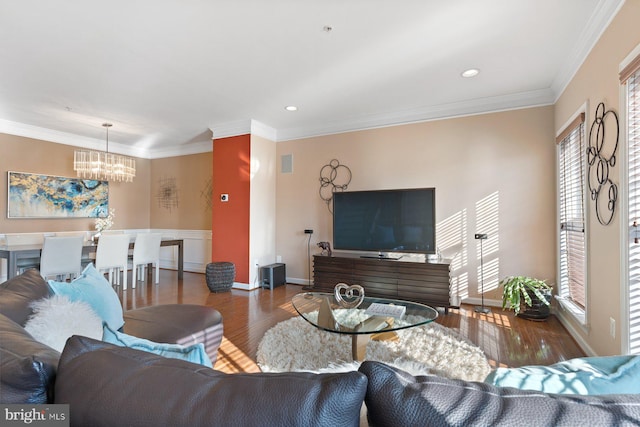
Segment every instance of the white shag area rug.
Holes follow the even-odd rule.
[[[489,373],[491,369],[486,357],[481,349],[456,332],[433,321],[424,325],[396,331],[399,337],[398,341],[368,341],[365,359],[388,363],[415,375],[433,374],[453,379],[461,379],[471,381],[483,381]],[[257,352],[257,362],[263,372],[307,371],[318,372],[331,372],[357,370],[360,364],[351,359],[351,335],[327,332],[316,328],[301,317],[295,317],[279,323],[267,331],[259,344]],[[349,324],[349,320],[337,317],[341,324]],[[350,319],[357,324],[360,320]]]

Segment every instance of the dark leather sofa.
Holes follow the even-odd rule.
[[[30,313],[29,302],[49,296],[49,291],[37,273],[26,273],[0,285],[0,403],[39,404],[69,404],[71,426],[206,426],[214,425],[259,426],[356,426],[368,423],[373,426],[509,426],[640,425],[640,395],[573,396],[555,395],[430,376],[414,376],[382,363],[365,361],[357,372],[316,374],[299,372],[247,374],[225,374],[200,365],[114,345],[80,336],[70,337],[62,354],[34,340],[23,327]],[[162,309],[155,318],[151,310],[143,310],[138,317],[135,310],[128,312],[129,333],[151,331],[148,339],[161,340],[163,330],[175,341],[184,335],[184,325],[176,331]],[[196,330],[203,327],[199,320],[188,317]],[[360,417],[363,401],[366,405],[367,417]]]
[[[31,314],[30,302],[51,296],[51,292],[36,270],[30,270],[0,285],[0,404],[69,404],[70,426],[209,426],[213,425],[278,426],[318,425],[358,426],[368,379],[362,373],[324,374],[301,373],[227,374],[193,363],[164,357],[79,336],[71,336],[61,353],[35,340],[23,327]],[[222,333],[222,320],[218,311],[207,307],[183,305],[168,305],[132,310],[125,313],[124,333],[159,342],[190,344],[201,341],[214,363]]]
[[[0,330],[2,334],[0,350],[2,372],[0,394],[2,403],[53,403],[53,383],[60,354],[51,348],[33,339],[23,327],[32,313],[31,302],[52,296],[53,292],[37,270],[32,269],[0,285]],[[215,364],[223,333],[222,317],[218,311],[210,307],[185,304],[168,304],[131,310],[124,313],[125,324],[122,329],[124,333],[157,342],[180,344],[185,346],[202,343],[212,363]],[[38,387],[24,387],[23,375],[31,374],[28,382],[41,380]]]

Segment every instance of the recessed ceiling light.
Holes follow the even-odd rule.
[[[291,105],[290,106],[286,106],[285,109],[287,111],[292,111],[290,112],[296,111],[299,109],[295,106]]]
[[[477,76],[479,74],[479,70],[474,68],[473,68],[465,70],[461,73],[462,77],[469,78]]]

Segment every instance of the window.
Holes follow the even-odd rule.
[[[628,320],[627,345],[628,354],[640,354],[640,66],[638,58],[621,72],[621,83],[625,84],[626,92],[627,153],[628,163],[628,225],[629,229],[627,250],[628,280],[628,306],[626,307]]]
[[[584,125],[585,113],[581,113],[557,136],[559,163],[559,219],[560,223],[559,238],[560,263],[558,291],[561,303],[584,324],[586,305],[585,291],[586,277],[585,271],[586,249],[584,203],[585,181],[585,160]]]

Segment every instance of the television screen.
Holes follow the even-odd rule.
[[[436,254],[435,237],[435,188],[425,188],[423,189],[408,189],[371,191],[337,192],[333,194],[333,245],[335,249],[370,251],[406,252]]]

